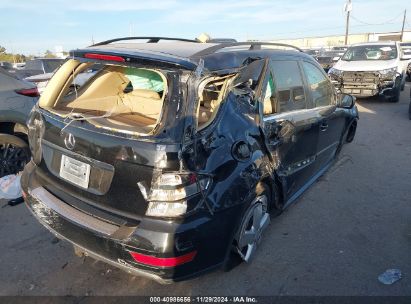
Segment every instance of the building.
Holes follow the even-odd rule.
[[[345,35],[338,35],[334,36],[312,37],[303,38],[270,40],[268,42],[282,43],[294,45],[301,48],[326,48],[334,46],[344,45],[345,39]],[[391,40],[392,41],[400,41],[401,32],[387,32],[385,33],[373,33],[351,34],[348,37],[348,44],[351,45],[351,44],[368,42],[385,41]],[[411,30],[407,30],[409,31],[404,31],[403,41],[406,42],[411,41]]]

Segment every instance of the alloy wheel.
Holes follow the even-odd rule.
[[[256,198],[251,205],[252,207],[248,209],[244,217],[240,232],[238,239],[237,250],[241,258],[246,262],[250,262],[253,258],[256,252],[257,246],[260,241],[263,232],[268,226],[270,222],[270,219],[268,211],[268,204],[266,195],[261,195]]]

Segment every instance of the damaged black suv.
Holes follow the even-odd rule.
[[[76,251],[114,265],[134,274],[144,275],[162,282],[179,281],[228,264],[236,256],[245,261],[251,261],[262,233],[270,221],[270,213],[277,214],[289,205],[328,168],[345,142],[351,142],[355,134],[358,116],[353,97],[336,93],[332,84],[316,61],[295,47],[258,42],[230,43],[200,43],[183,39],[153,38],[146,43],[126,43],[131,37],[103,42],[88,48],[72,51],[69,58],[51,80],[29,120],[29,136],[32,158],[22,177],[22,186],[26,204],[38,220],[55,235],[72,243]]]

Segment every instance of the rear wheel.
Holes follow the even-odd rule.
[[[7,175],[16,174],[21,171],[22,171],[27,162],[30,160],[30,153],[29,148],[26,142],[20,138],[12,135],[4,134],[0,134],[0,178]]]
[[[251,262],[256,252],[257,247],[261,239],[263,233],[270,223],[269,207],[270,201],[270,195],[269,188],[264,185],[261,193],[257,194],[244,214],[236,238],[236,250],[242,260],[246,262]]]

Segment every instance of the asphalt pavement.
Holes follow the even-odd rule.
[[[357,100],[360,117],[356,138],[353,143],[345,145],[334,165],[283,214],[273,219],[263,238],[254,261],[250,264],[241,264],[230,272],[216,271],[195,279],[169,285],[162,285],[144,278],[134,276],[90,258],[78,258],[68,243],[56,239],[32,217],[24,204],[13,207],[0,203],[0,295],[236,295],[323,295],[382,295],[387,296],[406,295],[411,296],[411,122],[407,114],[411,86],[408,82],[398,104],[376,99]],[[376,278],[390,267],[402,270],[402,279],[391,285],[383,285]]]

